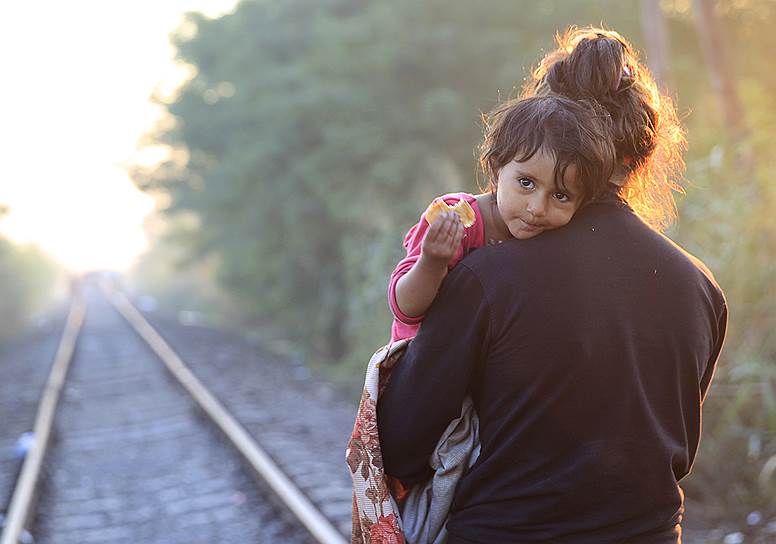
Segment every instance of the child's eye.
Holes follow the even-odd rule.
[[[528,178],[519,178],[518,182],[522,188],[526,189],[530,189],[533,188],[534,184],[533,180],[532,180]]]
[[[570,200],[569,196],[564,193],[557,192],[553,194],[554,198],[555,198],[561,202],[569,202]]]

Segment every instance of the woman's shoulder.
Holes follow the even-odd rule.
[[[724,297],[722,290],[710,268],[699,258],[693,254],[663,233],[653,230],[655,236],[659,238],[664,244],[668,252],[672,253],[675,261],[695,275],[701,277],[713,290],[717,291]]]

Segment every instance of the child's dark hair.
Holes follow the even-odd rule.
[[[683,192],[679,183],[684,166],[682,153],[686,145],[685,134],[679,122],[675,108],[669,97],[661,94],[653,77],[641,63],[630,44],[616,32],[593,27],[579,28],[571,27],[562,35],[556,36],[558,47],[543,58],[525,87],[522,96],[558,95],[574,99],[594,100],[606,109],[612,117],[614,141],[617,157],[617,168],[626,178],[620,194],[651,225],[661,230],[670,224],[677,215],[672,191]]]
[[[565,189],[564,178],[569,166],[575,166],[575,178],[579,183],[582,190],[580,205],[596,197],[602,192],[613,172],[615,163],[615,150],[612,142],[611,121],[609,114],[595,102],[569,99],[555,95],[541,97],[537,96],[510,100],[498,106],[489,114],[483,116],[485,132],[479,155],[480,167],[489,180],[491,190],[495,190],[498,182],[498,172],[513,159],[524,163],[541,150],[554,157],[556,161],[554,172],[555,182],[559,187]]]

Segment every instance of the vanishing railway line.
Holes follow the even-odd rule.
[[[342,404],[331,404],[319,387],[289,381],[287,365],[249,365],[250,354],[221,347],[198,345],[207,335],[171,330],[169,335],[198,363],[197,375],[182,362],[181,358],[120,292],[106,285],[101,290],[89,285],[72,306],[36,416],[33,445],[23,461],[5,517],[1,544],[26,542],[66,544],[107,543],[345,542],[349,527],[350,505],[347,474],[342,455],[351,414]],[[215,385],[212,394],[196,375]]]

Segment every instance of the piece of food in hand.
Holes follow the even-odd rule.
[[[464,227],[467,228],[473,225],[475,221],[475,214],[471,206],[467,201],[462,199],[454,205],[452,207],[442,200],[435,201],[427,210],[425,214],[425,218],[430,225],[440,213],[452,211],[458,215],[461,220]]]

